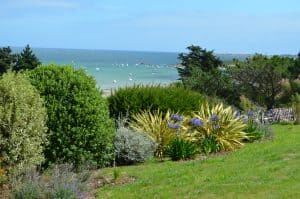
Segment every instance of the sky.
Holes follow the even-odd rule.
[[[17,46],[22,47],[29,43],[31,47],[55,48],[96,49],[151,51],[174,52],[183,52],[190,45],[198,45],[209,50],[213,50],[217,53],[247,53],[280,54],[297,54],[300,50],[300,0],[0,0],[0,46]]]

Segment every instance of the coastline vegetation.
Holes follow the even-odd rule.
[[[299,142],[299,127],[292,123],[299,124],[300,62],[300,54],[295,58],[279,56],[267,56],[256,54],[243,61],[235,60],[233,65],[226,65],[210,51],[197,46],[188,46],[189,53],[178,54],[182,67],[178,68],[180,77],[179,82],[168,86],[152,85],[147,86],[137,85],[120,89],[107,98],[103,96],[94,79],[83,70],[52,64],[43,66],[27,45],[21,54],[13,54],[9,47],[0,48],[0,190],[5,198],[85,198],[95,195],[95,189],[99,188],[98,197],[132,197],[151,196],[156,193],[158,197],[188,197],[192,196],[207,197],[236,196],[240,194],[254,194],[254,190],[261,190],[255,195],[266,196],[274,186],[272,179],[281,173],[285,183],[279,183],[277,193],[284,197],[300,195],[290,188],[286,194],[281,190],[299,180],[299,176],[291,177],[291,173],[298,170],[293,165],[299,161],[296,142]],[[290,124],[284,126],[274,125],[275,137],[265,117],[264,112],[278,108],[292,108],[292,120],[277,121]],[[131,165],[142,164],[138,166],[114,168],[112,177],[104,177],[113,170],[102,167]],[[94,191],[87,185],[94,180],[99,180],[93,186]],[[133,181],[134,183],[121,187],[112,186]],[[91,175],[92,169],[100,169],[100,174]],[[242,183],[242,178],[249,179],[248,183]],[[255,173],[251,164],[257,166]],[[171,192],[177,189],[176,196]],[[285,179],[284,174],[291,178]],[[124,178],[123,173],[129,173]],[[293,188],[299,186],[294,183]]]

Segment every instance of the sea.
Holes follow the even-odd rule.
[[[144,52],[128,51],[106,50],[92,50],[70,49],[31,48],[40,61],[44,64],[55,63],[65,65],[71,65],[77,68],[83,68],[86,72],[94,77],[99,87],[104,90],[109,90],[136,84],[157,84],[166,85],[175,81],[179,78],[176,65],[179,61],[177,58],[179,53],[157,52]],[[17,47],[11,49],[15,52],[21,52],[23,48],[15,48]]]
[[[179,76],[176,67],[180,61],[178,57],[179,52],[153,52],[131,51],[107,50],[67,49],[42,48],[31,48],[40,61],[44,64],[54,63],[64,65],[69,65],[86,70],[87,73],[95,78],[98,86],[105,91],[111,91],[121,87],[130,86],[136,84],[155,84],[166,85],[178,80]],[[224,63],[231,63],[233,59],[245,60],[251,54],[216,54]],[[12,47],[13,52],[18,53],[24,49],[20,47]]]

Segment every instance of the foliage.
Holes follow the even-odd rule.
[[[121,173],[119,169],[114,169],[113,172],[113,181],[115,181],[120,178]]]
[[[200,146],[201,152],[202,152],[207,155],[211,153],[215,153],[220,151],[220,147],[218,142],[216,136],[212,135],[210,135],[206,137],[200,141]]]
[[[290,78],[293,79],[300,78],[299,74],[300,76],[300,53],[299,51],[297,58],[295,60],[294,64],[289,66],[288,69],[290,74]]]
[[[176,137],[172,140],[171,140],[169,145],[167,149],[167,153],[170,158],[174,161],[190,159],[194,157],[197,153],[197,150],[195,144],[192,143],[179,137]]]
[[[275,56],[269,57],[257,54],[243,62],[239,61],[235,61],[235,66],[231,67],[230,70],[231,75],[241,91],[246,97],[262,106],[265,106],[269,109],[273,108],[276,103],[276,98],[283,88],[281,83],[282,79],[290,77],[287,68],[293,64],[293,59],[287,57]]]
[[[219,97],[223,99],[230,104],[234,104],[237,105],[239,95],[239,91],[234,85],[230,76],[227,72],[226,68],[222,66],[223,64],[218,57],[214,56],[213,51],[208,51],[198,46],[189,46],[187,50],[191,51],[187,54],[182,53],[178,56],[182,63],[180,64],[184,67],[179,67],[178,70],[179,74],[184,86],[193,90],[209,96],[215,97]]]
[[[296,124],[300,124],[300,94],[298,93],[296,93],[292,98],[292,100],[294,108],[296,118],[295,123]]]
[[[200,110],[194,113],[192,119],[188,119],[184,122],[183,126],[187,139],[193,141],[200,143],[203,143],[203,140],[211,136],[215,137],[216,143],[217,143],[215,147],[219,147],[220,151],[224,151],[233,150],[243,145],[242,141],[248,137],[243,131],[246,126],[242,120],[242,118],[238,117],[232,107],[225,108],[223,104],[221,103],[212,107],[207,103],[202,104]]]
[[[109,103],[110,115],[116,119],[120,116],[128,115],[129,119],[131,119],[133,114],[148,110],[152,112],[158,109],[164,113],[170,110],[175,112],[179,111],[180,112],[188,113],[192,112],[194,108],[199,106],[205,97],[197,93],[180,86],[169,86],[165,87],[158,85],[145,86],[139,85],[135,85],[135,86],[123,88],[118,89],[113,95],[108,98]]]
[[[245,139],[245,141],[252,142],[264,139],[272,138],[273,134],[271,128],[269,128],[268,124],[259,123],[257,119],[257,113],[253,111],[249,110],[250,111],[246,111],[246,115],[242,117],[244,118],[243,119],[246,124],[244,131],[246,133],[247,137],[247,139]]]
[[[145,161],[153,156],[155,149],[155,143],[145,134],[136,132],[124,127],[120,127],[117,131],[114,139],[115,157],[116,163],[119,165],[125,165],[144,162]]]
[[[231,78],[227,73],[226,70],[218,68],[207,72],[205,72],[198,68],[195,68],[191,70],[191,76],[182,79],[184,85],[189,88],[200,93],[207,95],[207,96],[218,97],[224,100],[228,103],[230,104],[239,105],[237,104],[239,97],[239,91],[234,85]]]
[[[42,100],[38,92],[23,75],[9,72],[0,77],[0,169],[9,175],[17,175],[41,163],[44,159],[42,152],[43,152],[43,146],[46,142],[46,122],[47,114]]]
[[[1,186],[1,185],[5,183],[7,180],[7,176],[6,171],[3,166],[3,169],[2,166],[2,160],[0,156],[0,188]]]
[[[293,96],[294,96],[298,93],[300,93],[300,80],[299,78],[297,79],[285,79],[281,82],[282,88],[282,90],[278,97],[278,101],[279,100],[281,104],[294,104],[293,101]]]
[[[14,65],[13,70],[17,71],[24,70],[31,70],[35,68],[39,65],[41,64],[41,63],[32,51],[29,45],[26,45],[26,46],[21,53],[17,55],[17,63]]]
[[[300,126],[296,125],[287,126],[273,125],[275,139],[270,142],[248,144],[240,150],[224,155],[213,156],[203,160],[198,160],[182,162],[176,162],[166,161],[161,163],[153,162],[148,162],[142,165],[121,167],[120,170],[130,176],[134,176],[138,179],[133,183],[118,187],[112,186],[103,187],[98,189],[98,198],[112,199],[115,198],[153,198],[154,195],[157,198],[238,198],[242,199],[251,198],[299,198],[300,194],[300,174],[299,170],[300,160]],[[99,171],[100,175],[110,174],[114,168],[109,168]]]
[[[0,76],[4,73],[10,69],[14,69],[12,70],[17,71],[28,69],[33,69],[40,65],[41,63],[32,51],[29,45],[27,45],[20,54],[13,54],[11,49],[9,46],[7,47],[0,48]]]
[[[50,144],[46,146],[45,153],[47,164],[59,161],[73,163],[76,165],[86,161],[94,163],[99,166],[103,166],[109,163],[113,157],[113,148],[112,141],[114,133],[113,123],[109,116],[107,103],[96,86],[96,82],[92,77],[87,75],[84,70],[77,70],[72,67],[68,66],[46,65],[27,72],[33,85],[38,89],[45,100],[48,113],[48,120],[47,124]]]
[[[243,95],[241,96],[240,97],[240,108],[245,111],[250,110],[254,110],[256,106],[255,105],[252,101]]]
[[[213,53],[213,51],[208,51],[198,46],[197,46],[192,45],[186,48],[189,50],[189,53],[183,53],[179,54],[178,59],[181,60],[181,64],[184,68],[178,68],[178,72],[180,76],[180,79],[183,79],[192,75],[192,69],[197,68],[201,70],[201,71],[208,72],[212,70],[217,68],[222,65],[222,63],[219,58],[216,57]]]
[[[16,61],[16,57],[17,57],[16,55],[12,53],[12,51],[10,47],[2,47],[4,48],[0,48],[0,76],[7,71],[14,65]]]
[[[158,144],[157,149],[155,153],[155,155],[159,157],[163,157],[167,146],[174,136],[175,135],[172,129],[168,128],[168,123],[170,119],[170,113],[168,110],[164,115],[162,111],[158,110],[154,112],[153,113],[149,111],[144,111],[140,113],[133,115],[133,120],[129,124],[133,129],[139,132],[147,134],[152,140]]]
[[[82,170],[82,173],[76,173],[72,171],[74,170],[73,165],[63,164],[61,165],[56,165],[52,168],[47,170],[42,174],[34,170],[26,174],[19,182],[15,182],[14,188],[12,192],[12,198],[19,199],[38,199],[42,198],[57,199],[72,199],[79,198],[84,190],[85,186],[87,172]]]

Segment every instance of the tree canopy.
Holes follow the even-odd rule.
[[[286,57],[278,56],[274,56],[270,57],[259,54],[255,54],[254,56],[249,58],[245,62],[239,61],[235,61],[235,66],[231,68],[231,74],[237,87],[238,87],[245,96],[263,106],[266,106],[268,109],[273,108],[276,102],[276,98],[281,91],[282,87],[282,83],[281,83],[284,78],[289,78],[290,75],[288,71],[288,68],[293,65],[293,59]]]
[[[239,99],[239,95],[232,86],[231,78],[230,77],[223,66],[223,62],[219,58],[213,54],[213,51],[209,51],[198,46],[193,45],[188,47],[189,53],[181,53],[178,58],[181,60],[181,64],[184,68],[178,68],[180,78],[185,86],[199,92],[209,96],[215,97],[216,96],[224,99],[229,103],[233,103]]]
[[[34,53],[32,51],[29,45],[27,45],[20,54],[14,54],[11,49],[10,47],[6,47],[0,48],[0,76],[4,73],[11,69],[11,70],[18,71],[16,72],[23,70],[30,70],[35,68],[39,65],[41,64],[41,63]]]
[[[29,45],[26,45],[26,46],[23,50],[17,57],[18,57],[17,62],[14,67],[13,69],[16,71],[25,70],[29,69],[30,70],[36,68],[37,66],[41,64],[41,63],[34,53],[32,51]]]
[[[179,76],[180,74],[180,79],[183,79],[192,75],[192,70],[195,68],[201,69],[202,71],[207,72],[217,68],[223,64],[221,60],[213,54],[213,51],[208,51],[198,46],[196,46],[192,45],[186,48],[189,50],[189,53],[180,53],[177,59],[181,60],[181,64],[184,68],[178,68]]]
[[[11,68],[12,68],[16,61],[16,54],[13,54],[11,49],[9,46],[7,47],[0,48],[0,75],[1,75]]]

